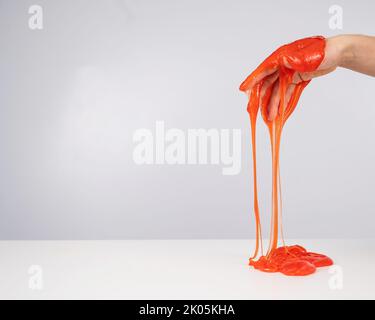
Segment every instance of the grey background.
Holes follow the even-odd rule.
[[[374,33],[375,1],[253,1],[173,0],[105,1],[22,1],[0,0],[0,239],[228,238],[254,237],[251,201],[251,165],[249,131],[245,97],[238,90],[238,85],[251,70],[279,45],[302,37],[319,34],[328,36],[340,33]],[[375,157],[374,143],[375,115],[374,97],[375,79],[344,70],[312,82],[305,91],[295,112],[284,130],[281,160],[284,207],[284,226],[287,237],[372,237],[375,233],[374,199]],[[235,176],[223,176],[219,166],[136,166],[132,159],[134,130],[142,127],[153,129],[157,120],[164,120],[168,128],[242,128],[242,172]],[[268,138],[264,125],[260,121],[258,142],[263,216],[268,213],[270,199],[270,163]],[[44,30],[33,31],[28,28],[28,7],[37,3],[44,8]],[[328,7],[337,3],[344,8],[344,30],[329,30]]]

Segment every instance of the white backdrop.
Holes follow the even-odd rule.
[[[245,97],[238,90],[238,86],[251,70],[279,45],[302,37],[319,34],[327,36],[342,33],[374,33],[375,1],[338,1],[343,10],[343,30],[331,30],[329,26],[330,13],[328,1],[239,1],[187,0],[37,1],[43,10],[43,29],[30,30],[28,9],[35,1],[0,0],[0,239],[224,238],[253,238],[250,139]],[[287,237],[370,237],[375,235],[374,157],[375,106],[373,102],[375,79],[345,70],[339,70],[326,77],[313,81],[305,91],[295,112],[284,130],[281,158],[284,207],[284,226]],[[189,129],[213,129],[217,133],[238,128],[241,134],[240,149],[241,171],[234,175],[222,175],[223,159],[217,164],[137,164],[133,155],[136,145],[133,136],[141,129],[154,133],[156,121],[163,121],[166,130],[174,128],[186,135]],[[258,153],[262,214],[269,214],[270,195],[270,162],[268,138],[264,125],[259,123]]]

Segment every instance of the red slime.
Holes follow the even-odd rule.
[[[309,252],[300,246],[285,246],[282,233],[280,195],[279,149],[282,129],[286,121],[294,110],[303,90],[310,81],[302,81],[298,83],[293,83],[293,78],[296,72],[311,72],[316,70],[324,59],[324,55],[326,42],[324,37],[318,36],[299,40],[280,47],[258,66],[246,79],[240,86],[240,90],[246,92],[249,98],[247,110],[250,116],[252,143],[253,169],[254,206],[256,228],[256,245],[254,254],[249,260],[249,264],[256,269],[266,272],[280,272],[289,276],[304,276],[314,273],[318,267],[332,266],[333,261],[325,255]],[[256,151],[256,122],[259,109],[260,108],[263,119],[269,130],[272,154],[272,214],[270,242],[267,253],[263,254],[262,234],[258,201]],[[280,101],[277,117],[273,121],[268,120],[268,107],[273,89],[277,82],[264,88],[264,94],[261,100],[262,88],[266,81],[276,73],[277,71],[279,78],[278,82],[280,97]],[[287,88],[291,85],[295,87],[289,101],[285,99]],[[284,246],[278,247],[279,239],[279,232]]]

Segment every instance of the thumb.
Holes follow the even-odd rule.
[[[334,67],[327,68],[325,69],[321,69],[311,72],[302,73],[300,74],[301,78],[305,81],[311,80],[311,79],[323,76],[332,72],[336,69],[335,65]]]

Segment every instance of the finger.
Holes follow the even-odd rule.
[[[280,103],[279,80],[277,80],[274,85],[273,88],[272,93],[269,104],[268,105],[268,119],[269,121],[273,121],[276,117],[278,112],[278,108]]]
[[[319,70],[312,72],[296,72],[294,73],[292,82],[295,84],[306,81],[309,81],[314,78],[320,77],[329,73],[335,70],[337,68],[335,67],[331,67],[331,68],[323,70]]]
[[[285,112],[288,113],[291,105],[291,98],[294,92],[296,85],[294,84],[290,84],[292,85],[289,85],[286,91],[285,96],[285,104],[287,107],[285,108]]]
[[[273,89],[276,83],[277,83],[278,77],[276,77],[275,81],[271,83],[268,87],[263,88],[263,85],[262,87],[263,91],[263,95],[260,102],[261,111],[263,119],[268,121],[268,106],[272,95]]]
[[[327,74],[333,72],[336,68],[335,66],[322,70],[324,69],[308,73],[304,73],[302,76],[304,77],[302,78],[308,78],[306,79],[311,80],[313,78],[319,77]]]
[[[310,75],[311,77],[310,73],[307,73],[295,72],[293,76],[292,81],[293,84],[297,84],[302,82],[311,80]]]
[[[269,92],[269,89],[274,83],[278,78],[279,76],[279,72],[277,71],[272,74],[266,77],[263,83],[262,88],[260,93],[260,97],[261,101],[262,102],[265,95],[268,90]]]
[[[244,80],[240,86],[240,90],[246,92],[252,91],[251,90],[253,86],[264,78],[270,75],[276,71],[277,69],[277,65],[271,65],[263,63],[254,71]]]
[[[294,110],[297,104],[303,90],[307,85],[310,82],[302,82],[296,85],[295,86],[295,87],[290,100],[288,104],[288,107],[285,113],[284,120],[284,124],[286,120],[287,120]]]

